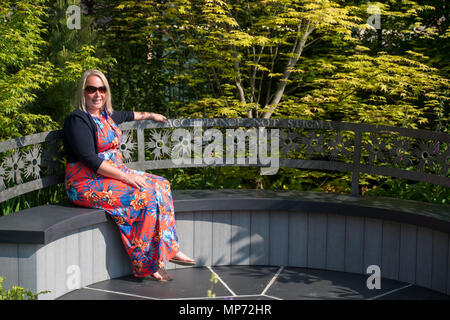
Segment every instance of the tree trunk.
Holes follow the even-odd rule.
[[[305,47],[306,41],[308,37],[312,32],[314,28],[309,29],[309,22],[300,40],[295,42],[293,49],[293,53],[295,53],[295,56],[289,59],[279,83],[275,93],[269,104],[265,107],[270,109],[264,113],[263,118],[269,119],[276,108],[282,97],[292,70],[295,66],[301,56],[302,52]]]

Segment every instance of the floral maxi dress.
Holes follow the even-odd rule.
[[[65,185],[68,197],[75,205],[103,209],[111,216],[119,228],[122,241],[131,260],[134,277],[143,277],[153,274],[166,262],[173,258],[178,251],[179,247],[175,224],[172,196],[169,181],[159,176],[127,168],[122,161],[122,155],[118,150],[122,137],[121,131],[110,116],[104,111],[100,118],[92,117],[97,126],[98,156],[126,173],[132,172],[144,176],[150,187],[142,188],[135,188],[121,181],[103,176],[98,174],[80,162],[67,164],[66,168]]]

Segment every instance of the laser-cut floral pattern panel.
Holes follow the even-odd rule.
[[[238,165],[267,167],[272,166],[353,172],[352,192],[357,193],[359,188],[359,173],[368,173],[426,182],[450,187],[450,135],[444,133],[374,125],[295,119],[170,119],[164,124],[147,120],[124,123],[120,125],[123,135],[119,150],[128,166],[141,170],[183,167],[198,167],[216,165]],[[62,141],[62,131],[42,133],[0,142],[0,202],[31,191],[63,182],[65,163]]]
[[[8,140],[0,143],[0,203],[15,196],[47,186],[56,184],[61,182],[64,176],[64,167],[65,163],[61,131],[56,131],[32,135],[20,138]]]
[[[293,129],[283,129],[280,134],[280,150],[282,157],[287,159],[304,158],[322,158],[326,160],[337,161],[352,161],[353,153],[353,134],[350,132],[316,130],[310,129]]]
[[[365,162],[369,164],[379,164],[388,165],[400,168],[408,169],[414,169],[420,172],[426,172],[446,176],[450,167],[450,143],[436,139],[430,139],[418,137],[404,136],[395,135],[392,131],[388,133],[371,133],[363,143],[364,155]]]

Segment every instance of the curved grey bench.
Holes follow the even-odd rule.
[[[369,265],[380,266],[382,277],[403,281],[450,294],[450,207],[397,199],[374,197],[365,197],[307,192],[280,192],[261,190],[185,190],[173,192],[177,229],[182,251],[196,258],[198,265],[278,265],[316,268],[365,274]],[[114,223],[103,210],[74,207],[70,205],[51,205],[33,208],[8,216],[0,217],[0,275],[7,277],[4,285],[18,284],[34,291],[51,290],[51,293],[39,296],[40,299],[54,299],[70,291],[99,281],[131,274],[130,262],[121,242],[118,231]],[[167,263],[168,269],[181,267]]]

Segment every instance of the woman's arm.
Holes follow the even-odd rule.
[[[97,171],[97,173],[107,177],[113,178],[119,180],[136,188],[143,187],[149,187],[144,177],[133,173],[126,173],[117,168],[106,161],[103,161]]]
[[[81,112],[77,113],[76,111],[65,120],[63,129],[64,135],[64,147],[67,153],[68,159],[71,162],[81,162],[95,172],[104,160],[97,155],[95,135],[94,128],[89,125],[87,115]],[[93,122],[92,126],[96,126]]]
[[[134,115],[134,120],[150,120],[162,122],[166,122],[167,120],[168,119],[164,116],[163,115],[151,112],[136,112],[135,110]]]

